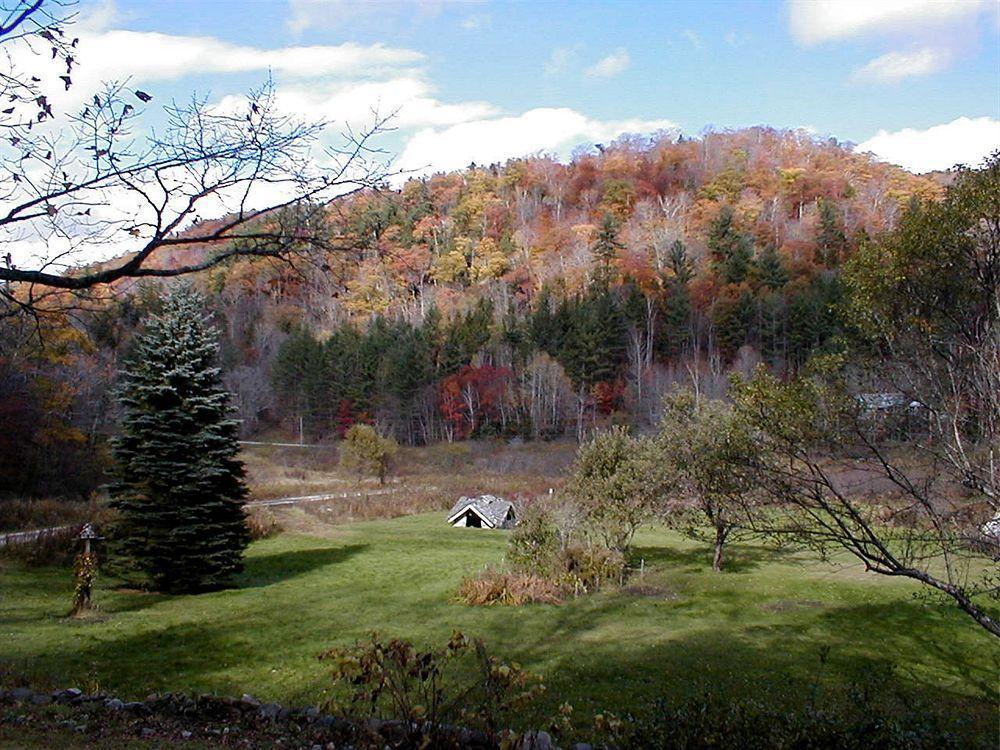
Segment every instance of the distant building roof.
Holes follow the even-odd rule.
[[[881,411],[895,409],[906,407],[910,409],[918,409],[923,406],[919,401],[913,400],[909,400],[905,394],[898,392],[873,392],[869,393],[859,393],[856,397],[861,406],[868,411]]]
[[[512,525],[514,517],[514,507],[512,503],[497,496],[487,494],[474,497],[461,497],[452,508],[448,515],[448,522],[453,524],[458,520],[468,511],[475,513],[482,521],[484,525],[490,528],[508,528]]]

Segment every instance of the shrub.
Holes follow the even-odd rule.
[[[327,702],[334,711],[355,718],[393,718],[401,722],[396,728],[402,735],[393,747],[447,748],[459,746],[460,732],[447,724],[452,723],[485,732],[493,746],[501,739],[512,740],[508,727],[514,714],[530,706],[544,690],[539,678],[525,671],[515,664],[507,664],[490,655],[482,641],[455,632],[444,648],[422,651],[406,640],[386,640],[375,634],[351,647],[332,649],[320,655],[319,659],[333,663],[333,681],[349,689],[346,703]],[[373,738],[380,748],[387,743],[380,738]]]
[[[86,522],[94,522],[106,511],[94,500],[85,502],[74,500],[46,499],[29,500],[11,499],[0,499],[0,532],[13,532],[67,525],[81,525]]]
[[[562,580],[576,591],[588,592],[600,589],[603,585],[610,584],[617,585],[621,583],[625,572],[626,562],[623,554],[619,551],[596,545],[576,544],[567,547],[561,554]]]
[[[265,507],[257,507],[252,509],[247,513],[246,522],[251,541],[256,541],[272,537],[278,534],[282,529],[273,512]]]
[[[560,557],[562,545],[558,526],[552,513],[546,509],[537,505],[529,508],[511,535],[506,552],[506,560],[513,571],[525,573],[532,572],[540,576],[550,577],[560,574]]]
[[[460,601],[468,605],[481,606],[501,605],[516,606],[532,603],[560,604],[565,592],[563,587],[551,579],[523,573],[508,573],[492,570],[487,570],[477,575],[466,577],[460,585],[457,596]]]
[[[346,431],[341,451],[341,464],[347,470],[358,472],[359,480],[363,475],[376,476],[379,480],[380,484],[384,484],[390,461],[399,449],[395,439],[383,437],[370,425],[356,424]]]
[[[45,567],[49,566],[68,567],[72,565],[79,546],[78,536],[79,526],[74,526],[67,529],[43,533],[33,540],[6,544],[0,548],[0,555],[33,567]]]
[[[656,441],[650,439],[632,437],[622,428],[616,427],[598,435],[590,442],[580,447],[567,484],[567,491],[578,503],[590,530],[606,547],[623,552],[627,550],[637,528],[649,520],[662,502],[665,491],[670,486],[671,478]]]

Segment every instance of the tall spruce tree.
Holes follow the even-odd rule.
[[[708,246],[713,265],[721,281],[727,284],[738,284],[746,280],[753,258],[753,244],[750,237],[738,231],[735,225],[735,216],[731,207],[723,206],[718,216],[709,227]]]
[[[819,224],[817,230],[816,240],[815,261],[819,264],[832,268],[838,266],[847,250],[847,242],[843,227],[842,219],[838,212],[836,204],[830,199],[824,198],[819,201]]]
[[[594,260],[593,280],[595,286],[601,289],[607,289],[615,279],[617,272],[615,265],[619,252],[624,246],[618,239],[619,225],[613,214],[606,214],[599,229],[592,248]]]
[[[121,376],[119,399],[124,413],[121,434],[114,442],[115,478],[111,488],[113,506],[121,513],[115,532],[115,549],[125,569],[142,577],[143,582],[155,589],[170,592],[195,592],[224,587],[242,567],[242,557],[249,540],[244,515],[245,496],[244,467],[237,457],[237,424],[229,416],[229,395],[221,386],[217,336],[204,312],[204,298],[185,286],[166,298],[162,314],[152,316],[136,338],[132,354]]]

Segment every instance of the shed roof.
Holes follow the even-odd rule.
[[[508,514],[513,507],[513,503],[496,496],[487,494],[474,497],[461,497],[452,508],[448,516],[448,523],[454,523],[464,512],[471,509],[493,528],[499,528],[505,523]]]

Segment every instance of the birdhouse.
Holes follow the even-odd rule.
[[[103,539],[103,537],[98,536],[91,523],[85,523],[78,537],[83,544],[83,548],[84,554],[91,554],[91,542]]]

